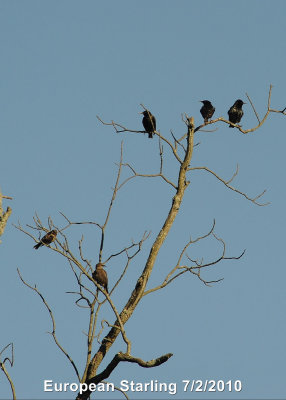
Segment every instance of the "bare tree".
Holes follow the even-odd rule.
[[[184,195],[190,183],[189,175],[198,171],[203,171],[210,174],[228,189],[242,196],[249,201],[258,206],[267,205],[260,200],[265,191],[257,195],[249,195],[232,184],[238,173],[238,166],[230,179],[225,179],[206,166],[191,166],[195,134],[207,126],[222,123],[233,126],[242,134],[253,132],[261,127],[271,113],[278,113],[286,115],[285,108],[280,111],[272,108],[270,104],[272,87],[270,86],[265,116],[261,119],[248,96],[258,122],[257,126],[245,130],[225,119],[220,117],[195,127],[194,118],[184,114],[182,119],[186,127],[186,132],[181,138],[176,138],[172,131],[169,138],[154,130],[154,135],[158,137],[158,157],[159,167],[157,173],[149,174],[138,172],[135,166],[124,162],[122,145],[116,180],[111,199],[103,222],[93,221],[73,221],[61,212],[64,222],[62,227],[56,226],[49,217],[47,227],[43,224],[39,216],[35,215],[33,225],[28,225],[24,229],[20,224],[16,227],[29,236],[37,243],[40,239],[40,235],[54,229],[58,230],[59,234],[54,242],[47,246],[53,251],[64,257],[68,263],[76,281],[78,288],[77,292],[69,292],[77,296],[76,305],[89,309],[89,321],[87,329],[87,342],[85,367],[81,374],[72,358],[58,341],[56,334],[56,325],[52,310],[36,285],[28,284],[19,272],[22,282],[36,293],[42,300],[50,315],[52,326],[51,333],[56,344],[70,362],[78,380],[83,386],[85,390],[77,395],[77,400],[85,400],[91,395],[91,385],[97,384],[107,379],[120,362],[135,363],[145,368],[155,367],[167,361],[173,355],[170,353],[158,356],[154,360],[147,361],[132,355],[132,342],[125,329],[125,325],[142,299],[151,293],[164,288],[185,274],[192,274],[207,286],[217,282],[223,279],[207,280],[200,273],[207,268],[211,268],[224,260],[239,259],[243,256],[244,251],[234,256],[227,256],[226,242],[215,233],[215,220],[207,233],[195,238],[190,238],[183,244],[177,255],[177,261],[168,272],[160,284],[147,290],[146,286],[155,265],[160,250],[173,224],[180,209]],[[149,179],[156,178],[162,179],[173,191],[171,205],[162,226],[150,248],[144,267],[126,304],[120,311],[112,299],[114,291],[119,287],[122,280],[127,273],[130,265],[141,250],[149,236],[149,232],[144,232],[137,241],[132,240],[129,244],[113,253],[109,253],[105,248],[106,228],[109,222],[113,206],[119,191],[130,181],[139,178]],[[85,255],[82,246],[84,238],[80,237],[77,249],[72,249],[69,243],[67,232],[72,226],[90,224],[100,231],[101,239],[98,251],[98,261],[104,264],[114,258],[125,256],[125,263],[120,276],[109,292],[102,287],[93,279],[92,274],[94,267]],[[221,249],[220,256],[208,262],[191,258],[187,252],[191,245],[207,238],[212,238]],[[125,344],[125,350],[117,353],[105,369],[99,371],[100,364],[120,334]],[[131,129],[113,121],[107,123],[98,117],[103,125],[112,127],[116,133],[146,134],[145,131]],[[176,175],[176,181],[172,180],[165,173],[166,156],[164,150],[164,145],[175,161],[175,166],[173,171]],[[99,313],[104,305],[110,307],[114,314],[115,320],[112,324],[105,319],[99,320]],[[103,332],[106,327],[110,328],[109,332],[101,339]],[[123,169],[129,173],[128,177],[122,178]],[[103,293],[103,300],[100,300],[99,293]],[[103,260],[103,253],[108,255]],[[99,347],[94,349],[97,342]]]

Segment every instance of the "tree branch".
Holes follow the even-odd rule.
[[[139,358],[134,357],[129,354],[125,354],[119,351],[105,369],[99,374],[86,381],[87,385],[89,385],[92,383],[97,384],[101,382],[105,379],[109,377],[110,375],[120,362],[126,362],[135,363],[145,368],[150,368],[158,366],[166,362],[174,354],[170,353],[166,354],[158,358],[149,361],[145,361]],[[89,396],[91,394],[90,390],[86,390],[85,392],[77,395],[77,400],[86,400]]]
[[[0,367],[7,379],[10,385],[11,390],[12,392],[13,400],[16,400],[16,393],[14,384],[6,368],[5,363],[7,361],[9,362],[11,367],[13,367],[14,361],[14,347],[13,343],[10,343],[4,347],[0,353]],[[9,357],[5,357],[5,358],[2,362],[1,360],[1,356],[4,351],[11,346],[11,360]]]
[[[268,202],[266,203],[260,203],[256,201],[265,194],[266,190],[263,191],[263,192],[256,196],[252,198],[250,197],[245,193],[237,189],[230,185],[229,184],[234,178],[237,175],[238,171],[238,165],[236,171],[233,175],[230,180],[227,181],[222,178],[213,171],[210,169],[206,167],[194,167],[188,168],[189,171],[194,170],[204,170],[210,173],[214,176],[228,188],[233,191],[243,196],[248,200],[259,206],[265,206],[271,203]]]
[[[104,125],[111,126],[115,129],[116,133],[126,132],[137,133],[141,133],[145,134],[146,132],[147,131],[133,130],[132,130],[128,128],[113,121],[111,121],[111,123],[104,122],[99,116],[97,116],[98,120]],[[181,165],[182,161],[177,153],[176,149],[175,148],[171,143],[170,141],[160,134],[160,132],[156,131],[153,132],[153,133],[166,143],[167,143],[170,148],[171,149],[173,154],[177,160]],[[119,129],[120,127],[121,129],[121,130]]]
[[[222,117],[217,118],[213,120],[199,126],[195,129],[195,133],[196,132],[200,130],[205,126],[208,124],[213,124],[217,122],[223,122],[236,128],[242,133],[245,134],[256,131],[258,129],[264,124],[268,117],[271,112],[282,113],[280,114],[286,115],[285,110],[286,112],[286,108],[285,107],[282,111],[276,110],[275,110],[270,107],[271,103],[272,85],[270,85],[268,94],[267,109],[265,114],[262,120],[260,120],[252,103],[250,99],[249,99],[253,109],[255,113],[258,120],[258,124],[254,127],[249,129],[244,130],[241,126],[233,123]]]
[[[158,177],[162,178],[164,181],[170,185],[175,189],[177,189],[176,185],[171,181],[167,178],[165,176],[162,172],[160,172],[156,174],[141,174],[136,172],[134,168],[127,163],[122,164],[122,165],[127,167],[132,171],[133,175],[125,179],[120,185],[118,189],[118,190],[129,181],[134,178],[139,177],[153,178]]]
[[[246,92],[246,95],[250,103],[255,114],[258,121],[259,124],[261,122],[257,112],[250,98]]]
[[[52,332],[48,332],[52,335],[55,342],[57,346],[67,358],[71,364],[76,374],[79,381],[80,381],[80,378],[77,367],[72,359],[65,349],[61,346],[56,336],[56,326],[55,321],[52,310],[51,309],[44,297],[41,293],[37,288],[36,285],[33,287],[26,282],[21,275],[19,268],[17,268],[17,271],[20,278],[23,284],[38,294],[48,311],[52,322],[52,326],[53,328]]]
[[[184,159],[180,167],[178,177],[178,181],[176,193],[173,199],[170,210],[163,226],[156,238],[149,255],[144,269],[126,305],[120,314],[121,321],[124,325],[132,314],[135,308],[143,296],[145,288],[154,265],[160,249],[177,215],[183,198],[184,193],[188,185],[186,181],[186,173],[192,156],[194,133],[194,127],[192,123],[191,125],[192,117],[186,121],[188,130],[187,139],[187,147]],[[96,375],[96,371],[102,360],[116,339],[119,333],[119,330],[115,328],[119,325],[119,321],[117,319],[114,324],[115,326],[109,332],[102,342],[102,344],[97,352],[92,359],[89,368],[87,376],[87,380],[91,379]]]
[[[99,262],[101,262],[104,243],[105,229],[109,220],[110,215],[112,207],[116,197],[118,191],[118,187],[122,168],[123,152],[123,142],[121,142],[121,146],[120,161],[118,168],[118,171],[115,186],[113,190],[112,198],[111,199],[107,213],[105,221],[101,228],[101,241],[99,255]]]

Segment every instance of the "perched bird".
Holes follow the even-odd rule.
[[[247,104],[240,99],[236,100],[232,107],[228,110],[229,121],[235,124],[239,123],[240,122],[243,115],[244,114],[242,108],[243,104]],[[230,125],[229,126],[230,128],[234,128],[234,126]]]
[[[107,293],[108,291],[108,277],[106,271],[102,268],[106,266],[101,263],[97,263],[99,264],[96,264],[96,268],[95,270],[92,274],[93,279],[106,290]]]
[[[204,100],[200,102],[204,103],[203,104],[202,109],[201,107],[200,112],[201,114],[204,119],[204,123],[207,123],[208,121],[213,115],[215,111],[215,109],[211,103],[211,102],[207,100]]]
[[[146,110],[142,112],[139,114],[143,114],[144,116],[142,120],[142,123],[145,130],[148,134],[149,139],[150,138],[153,138],[153,134],[155,130],[156,132],[156,120],[154,116],[152,115],[150,111]]]
[[[49,232],[41,238],[40,242],[35,245],[34,248],[37,249],[42,246],[51,244],[55,239],[57,235],[57,231],[55,230],[53,230]]]

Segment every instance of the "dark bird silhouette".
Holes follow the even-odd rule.
[[[242,108],[243,104],[247,104],[240,99],[236,100],[232,107],[228,110],[229,121],[235,124],[237,124],[240,122],[243,115],[244,114]],[[230,125],[229,126],[230,128],[234,128],[234,126]]]
[[[211,102],[207,100],[204,100],[200,102],[204,103],[203,104],[202,109],[201,107],[200,112],[201,114],[204,119],[204,123],[207,123],[208,121],[213,115],[215,111],[215,109],[211,103]]]
[[[40,242],[35,245],[34,248],[37,249],[42,246],[51,244],[55,239],[57,235],[57,231],[55,230],[53,230],[49,232],[41,238]]]
[[[97,263],[99,264],[96,264],[96,268],[94,272],[92,274],[93,279],[106,290],[107,293],[108,291],[108,277],[106,272],[103,267],[105,267],[106,266],[101,263]]]
[[[155,130],[156,132],[156,120],[154,116],[152,115],[150,111],[146,110],[142,112],[139,114],[143,114],[144,116],[142,120],[142,123],[145,130],[148,134],[149,139],[150,138],[153,138],[153,134]]]

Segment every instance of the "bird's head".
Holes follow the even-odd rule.
[[[104,265],[104,264],[100,262],[101,263],[97,263],[96,265],[96,269],[103,269],[101,268],[106,267],[106,265]]]
[[[57,234],[57,230],[52,230],[50,233],[54,236],[58,235]]]
[[[145,110],[142,112],[139,113],[142,114],[147,117],[149,115],[151,115],[151,112],[147,110]]]
[[[211,106],[211,102],[208,100],[199,101],[205,105],[207,105]]]
[[[247,104],[240,99],[238,99],[237,101],[236,99],[235,105],[241,108],[243,105],[243,104]]]

